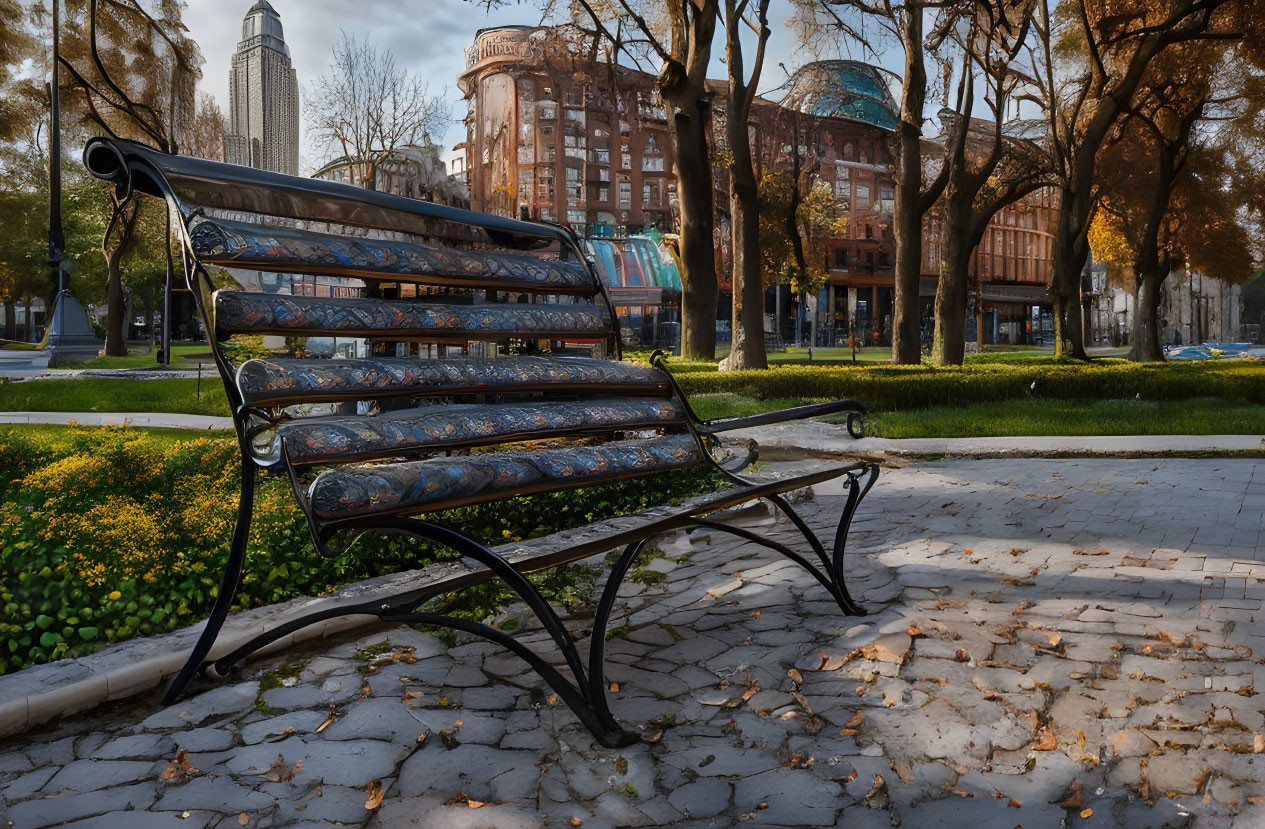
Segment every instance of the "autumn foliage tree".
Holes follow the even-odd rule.
[[[201,75],[202,55],[181,21],[182,4],[162,3],[153,14],[137,0],[67,0],[62,35],[61,60],[63,100],[66,112],[78,119],[79,126],[115,137],[142,141],[170,153],[180,152],[179,136],[194,114],[196,84]],[[126,356],[123,263],[136,248],[143,223],[141,201],[128,192],[120,192],[103,235],[102,250],[107,262],[106,355]]]

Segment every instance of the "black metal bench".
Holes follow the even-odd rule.
[[[705,422],[696,416],[658,353],[649,365],[622,362],[614,310],[571,230],[475,213],[342,185],[166,154],[130,142],[95,138],[85,149],[85,163],[94,176],[114,182],[120,201],[141,193],[165,199],[179,241],[180,259],[225,385],[240,445],[242,480],[237,522],[216,602],[201,637],[165,695],[166,704],[176,701],[196,674],[222,677],[242,667],[250,653],[332,615],[369,614],[387,622],[443,626],[496,641],[529,663],[605,745],[625,745],[637,738],[619,726],[606,704],[602,646],[618,588],[651,537],[676,529],[708,527],[769,546],[809,570],[846,614],[864,614],[845,587],[843,557],[851,517],[877,477],[877,465],[859,461],[786,479],[755,482],[739,475],[754,459],[754,444],[728,450],[716,436],[736,428],[839,412],[864,413],[859,402],[848,400],[744,418]],[[481,566],[437,578],[401,595],[297,618],[216,659],[207,659],[241,581],[255,486],[261,472],[287,475],[320,554],[337,557],[364,531],[403,535],[446,546]],[[701,466],[712,467],[732,485],[687,506],[654,511],[654,520],[595,542],[508,560],[467,537],[416,516],[460,506]],[[429,612],[424,605],[437,596],[495,577],[503,580],[537,616],[562,656],[561,668],[495,627]],[[624,546],[605,583],[588,636],[588,655],[524,574],[580,560]],[[358,359],[249,359],[236,366],[223,341],[233,334],[363,337],[370,352]],[[209,267],[343,278],[330,292],[350,293],[348,279],[363,281],[368,297],[314,296],[213,289]],[[827,550],[782,496],[785,492],[846,475],[847,493],[832,548]],[[758,498],[768,499],[805,535],[810,557],[747,530],[707,519],[711,512]],[[413,342],[428,349],[428,357],[410,356]]]

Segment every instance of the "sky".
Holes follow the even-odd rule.
[[[478,29],[511,24],[539,24],[538,4],[511,2],[488,13],[482,3],[453,0],[269,0],[279,13],[303,97],[318,77],[328,72],[332,47],[342,29],[354,36],[366,37],[393,52],[398,63],[428,80],[431,95],[445,91],[455,119],[441,142],[448,148],[465,139],[465,129],[460,120],[466,109],[456,85],[456,78],[464,66],[464,53]],[[241,21],[255,0],[188,0],[184,20],[193,38],[200,44],[204,57],[202,90],[212,95],[227,114],[228,107],[228,75],[232,55],[241,36]],[[780,64],[791,72],[806,59],[786,21],[790,3],[774,0],[764,73],[757,89],[763,93],[783,85],[787,77]],[[305,174],[318,168],[322,150],[309,142],[304,128],[300,164]],[[717,33],[710,76],[723,79],[726,67],[719,59],[723,49],[723,33]]]

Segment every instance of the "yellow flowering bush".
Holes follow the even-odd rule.
[[[228,550],[238,503],[240,468],[235,439],[207,437],[174,442],[143,430],[113,427],[77,428],[35,433],[0,426],[0,670],[1,674],[32,664],[85,654],[107,643],[163,632],[199,621],[210,610]],[[285,478],[268,477],[257,488],[243,583],[235,601],[242,608],[320,594],[357,580],[416,567],[454,556],[450,551],[399,538],[366,536],[342,557],[327,561],[315,553],[305,521]],[[467,507],[429,517],[491,545],[550,533],[713,488],[714,480],[702,473],[675,474]],[[566,602],[576,595],[575,577],[554,569],[536,577],[548,596]],[[464,614],[483,618],[508,598],[494,587],[478,591]]]

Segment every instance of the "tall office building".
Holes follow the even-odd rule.
[[[296,72],[292,66],[279,15],[267,0],[259,0],[248,11],[243,21],[242,38],[233,57],[230,72],[230,129],[226,141],[226,160],[231,163],[298,176],[299,120],[299,94]]]

